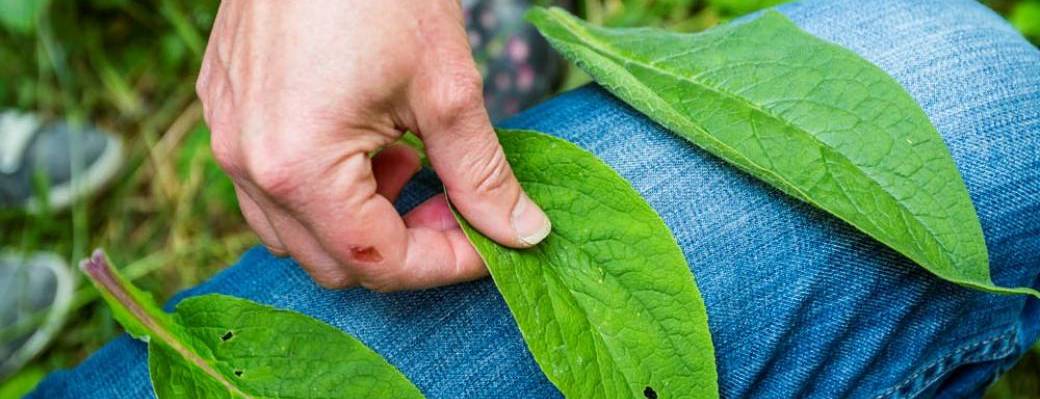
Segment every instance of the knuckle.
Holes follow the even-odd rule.
[[[210,143],[211,151],[218,166],[228,174],[232,176],[240,176],[240,171],[238,158],[238,152],[233,140],[224,132],[224,129],[213,129],[213,133]]]
[[[284,137],[276,134],[261,134],[253,140],[249,140],[245,145],[242,152],[242,162],[246,173],[245,178],[251,182],[263,192],[276,201],[287,202],[302,188],[306,179],[301,176],[306,154],[302,154],[291,146],[287,146]]]
[[[483,108],[483,84],[481,76],[475,69],[467,68],[460,68],[458,72],[444,80],[436,102],[436,112],[443,122],[450,123],[467,114]]]
[[[205,63],[204,63],[197,78],[194,87],[197,96],[204,104],[207,100],[209,77],[209,66]]]
[[[295,163],[290,156],[282,155],[272,155],[268,153],[254,153],[249,155],[249,179],[265,193],[277,199],[286,199],[293,196],[300,189],[302,179],[293,172]]]
[[[204,59],[194,86],[196,94],[203,104],[206,105],[214,100],[221,95],[222,88],[226,83],[226,74],[223,73],[223,68],[212,60],[212,57],[208,56]]]
[[[211,88],[200,79],[197,85],[198,94],[203,106],[205,120],[211,131],[210,147],[214,158],[220,168],[230,175],[236,177],[241,175],[240,154],[238,143],[239,128],[232,119],[226,99],[223,95],[213,93]]]

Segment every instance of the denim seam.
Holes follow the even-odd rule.
[[[1013,328],[997,336],[978,342],[963,346],[919,369],[901,382],[877,395],[875,399],[888,398],[913,398],[918,396],[926,389],[941,379],[952,369],[967,364],[982,361],[996,360],[1007,357],[1013,353],[1017,340],[1017,334]],[[902,396],[896,394],[905,387],[918,381],[921,376],[929,373],[934,374],[925,380],[915,391]],[[1000,341],[1008,341],[996,351],[984,350],[985,347]],[[972,353],[954,362],[946,364],[948,360],[959,355],[978,349],[978,353]]]

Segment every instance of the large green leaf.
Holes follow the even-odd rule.
[[[246,300],[222,295],[205,295],[186,299],[179,303],[174,314],[164,313],[148,294],[140,291],[114,271],[104,254],[99,251],[81,265],[113,311],[115,317],[133,337],[148,342],[149,368],[154,391],[159,398],[273,398],[296,397],[319,398],[369,397],[384,398],[423,398],[422,394],[399,371],[359,341],[339,330],[302,314],[277,309]]]
[[[780,13],[769,11],[750,22],[725,26],[700,34],[680,34],[650,29],[607,29],[587,24],[559,9],[533,9],[527,16],[559,51],[584,69],[611,92],[652,119],[704,149],[790,195],[832,213],[944,279],[967,286],[1000,293],[1040,293],[1027,288],[995,287],[989,275],[988,256],[981,227],[965,186],[944,143],[920,107],[897,82],[880,69],[850,51],[807,34]]]
[[[532,355],[548,378],[569,398],[704,398],[717,397],[717,375],[705,308],[683,254],[664,222],[628,183],[595,156],[563,140],[531,131],[501,131],[499,138],[515,174],[531,198],[543,208],[554,224],[551,234],[534,249],[511,249],[497,245],[459,218],[465,232],[483,258],[518,325]]]

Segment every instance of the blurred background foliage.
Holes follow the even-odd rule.
[[[73,264],[95,247],[104,247],[130,278],[162,299],[199,282],[235,260],[246,248],[258,243],[239,214],[232,185],[217,167],[208,148],[209,136],[194,90],[194,81],[218,4],[215,0],[187,1],[161,0],[0,0],[0,107],[34,111],[46,118],[93,124],[120,135],[127,146],[127,162],[117,182],[100,195],[74,205],[70,211],[29,214],[14,210],[0,210],[0,246],[25,251],[43,250],[56,252]],[[577,11],[593,22],[615,26],[656,26],[683,31],[699,31],[782,0],[578,0]],[[15,397],[31,388],[49,370],[73,366],[120,332],[106,307],[96,301],[96,293],[81,281],[64,331],[40,357],[16,375],[0,383],[0,398]],[[1040,357],[1032,353],[990,389],[987,398],[1040,398]],[[985,3],[1004,16],[1033,43],[1040,43],[1040,0],[990,0]],[[567,89],[588,80],[585,76],[572,68],[563,86]]]

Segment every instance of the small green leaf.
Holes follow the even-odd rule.
[[[431,166],[425,151],[425,146],[422,140],[410,131],[406,131],[398,140],[398,142],[408,146],[417,152],[419,156],[421,164],[426,167]]]
[[[1035,41],[1040,35],[1040,1],[1024,1],[1016,4],[1009,15],[1009,20],[1013,26],[1026,36],[1031,36]]]
[[[44,8],[48,6],[50,0],[0,0],[0,26],[2,26],[11,32],[27,35],[35,33],[38,19]]]
[[[1007,288],[994,285],[990,278],[987,251],[981,227],[966,188],[945,145],[923,111],[893,78],[855,53],[812,36],[773,10],[750,22],[723,26],[701,34],[680,34],[650,29],[607,29],[586,24],[561,9],[533,9],[527,16],[556,48],[614,94],[655,121],[706,150],[788,194],[830,212],[942,278],[963,285],[994,292],[1040,294],[1029,288]]]
[[[359,341],[339,330],[307,316],[295,312],[280,310],[243,299],[213,294],[189,298],[179,303],[173,315],[163,312],[148,294],[140,291],[116,272],[100,250],[81,265],[112,309],[115,317],[133,337],[148,342],[149,368],[153,388],[158,398],[273,398],[296,397],[321,398],[366,397],[421,398],[422,394],[399,371]]]
[[[498,137],[516,176],[530,197],[543,208],[553,223],[552,233],[536,248],[510,249],[499,245],[477,232],[458,215],[459,223],[484,260],[498,288],[509,307],[532,354],[546,376],[567,398],[715,398],[718,394],[715,358],[704,305],[681,249],[660,217],[621,176],[593,155],[568,142],[536,132],[502,130]]]

